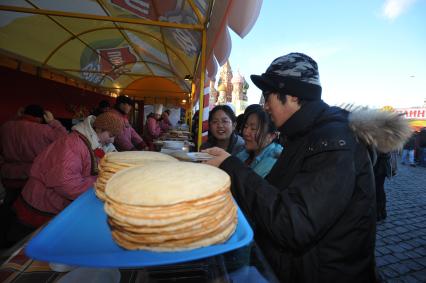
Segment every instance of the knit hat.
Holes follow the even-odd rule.
[[[122,118],[120,117],[116,114],[112,112],[105,112],[96,117],[96,119],[93,124],[93,127],[96,128],[106,131],[109,131],[113,136],[117,136],[118,135],[123,131],[124,125]]]
[[[276,58],[262,75],[251,75],[251,79],[256,86],[264,92],[276,92],[293,96],[308,100],[320,100],[322,88],[320,83],[317,63],[310,57],[301,53],[289,53],[289,54]]]
[[[155,104],[154,107],[154,112],[155,114],[159,114],[161,115],[162,113],[163,105],[161,104]]]

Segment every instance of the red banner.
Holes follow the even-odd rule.
[[[113,79],[118,78],[121,73],[129,72],[130,70],[125,67],[126,64],[133,63],[137,62],[137,57],[130,51],[130,47],[117,47],[119,48],[99,49],[100,57],[100,71],[110,73],[107,75]]]

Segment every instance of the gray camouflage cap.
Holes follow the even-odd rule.
[[[289,54],[276,58],[262,75],[251,75],[251,79],[255,85],[265,93],[276,92],[298,97],[307,100],[320,100],[322,88],[320,83],[317,63],[310,57],[301,53],[289,53]]]

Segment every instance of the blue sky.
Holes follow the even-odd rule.
[[[329,0],[318,1],[312,0],[264,0],[261,11],[256,23],[248,35],[243,40],[231,31],[232,45],[230,60],[233,71],[239,70],[250,84],[248,94],[250,103],[259,103],[260,91],[254,86],[249,78],[250,74],[258,74],[263,73],[274,58],[292,52],[302,52],[314,58],[318,62],[323,92],[323,99],[330,104],[353,103],[359,105],[368,105],[372,107],[380,107],[387,105],[398,107],[422,106],[426,96],[426,0],[359,0],[355,1]]]

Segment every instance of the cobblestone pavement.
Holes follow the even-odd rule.
[[[405,166],[398,164],[398,174],[390,180],[386,181],[385,186],[387,201],[387,209],[388,215],[386,219],[377,224],[376,256],[376,260],[379,271],[386,282],[426,282],[426,168]]]

